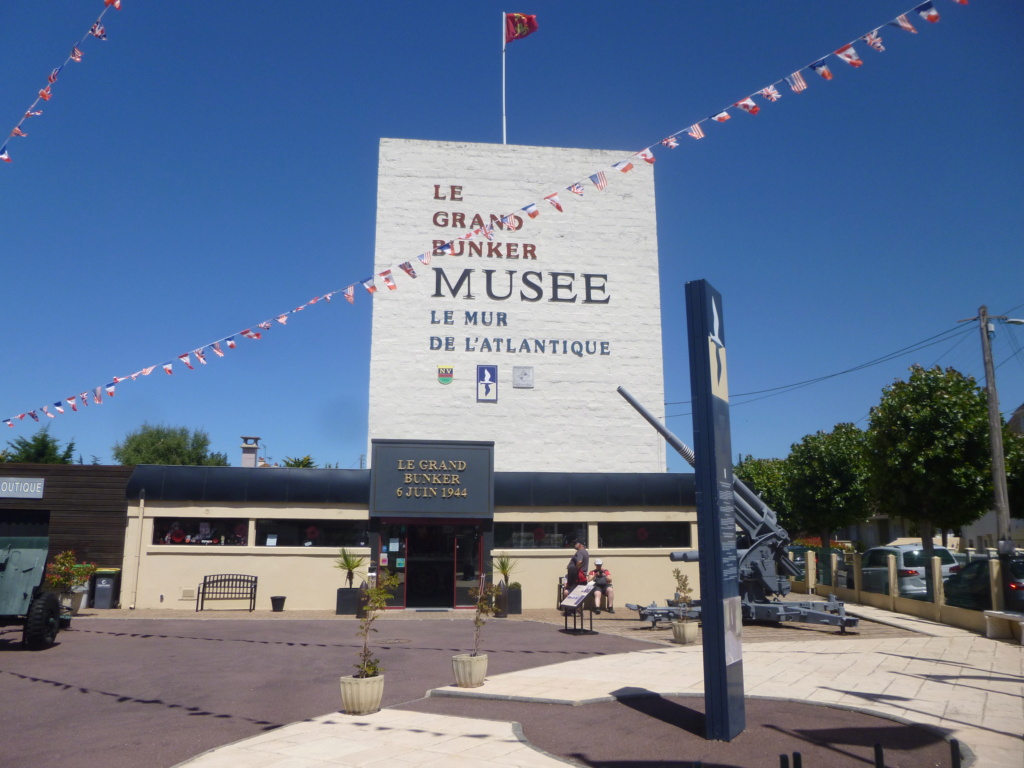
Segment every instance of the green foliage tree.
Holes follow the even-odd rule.
[[[283,464],[284,467],[293,468],[317,468],[317,462],[308,454],[304,456],[296,458],[290,457],[286,457]]]
[[[123,440],[113,446],[112,451],[115,460],[122,465],[133,466],[141,464],[205,466],[229,466],[226,455],[218,452],[211,453],[209,449],[210,441],[208,434],[201,430],[190,431],[187,427],[174,427],[144,423],[138,430],[129,433]]]
[[[1011,516],[1024,519],[1024,435],[1012,432],[1004,428],[1004,452],[1006,471],[1009,509]]]
[[[835,529],[865,521],[869,515],[865,433],[852,424],[842,423],[836,425],[831,432],[820,431],[804,437],[801,442],[793,445],[787,461],[790,511],[799,524],[800,529],[818,534],[826,548]]]
[[[787,460],[774,458],[770,459],[756,459],[747,454],[734,469],[734,475],[750,488],[776,513],[779,524],[793,536],[798,529],[798,522],[791,514],[789,496]]]
[[[73,441],[69,442],[66,447],[62,449],[58,441],[49,434],[48,427],[43,427],[30,438],[19,437],[12,441],[8,442],[9,450],[3,452],[4,461],[11,463],[25,463],[72,464],[75,445]]]
[[[908,381],[898,380],[884,390],[881,402],[870,411],[868,436],[868,457],[873,498],[880,512],[916,521],[929,564],[932,557],[934,528],[957,528],[976,519],[990,507],[993,499],[988,432],[987,400],[973,379],[951,368],[942,371],[938,366],[929,369],[914,365]]]

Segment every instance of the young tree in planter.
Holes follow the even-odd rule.
[[[342,548],[335,563],[335,567],[345,572],[347,587],[352,588],[354,584],[354,577],[363,567],[366,563],[366,558],[352,553],[348,552],[346,548]]]
[[[355,666],[357,671],[355,677],[360,678],[373,677],[383,674],[383,669],[379,659],[374,657],[369,642],[371,633],[375,632],[374,623],[387,606],[387,602],[393,597],[394,591],[399,583],[399,576],[385,569],[378,572],[375,583],[365,589],[365,607],[357,635],[361,638],[363,643],[358,662]]]
[[[916,521],[929,564],[932,558],[934,529],[958,528],[976,519],[989,508],[993,496],[988,431],[987,399],[972,379],[949,367],[944,371],[937,367],[927,369],[914,365],[908,381],[898,380],[884,390],[881,402],[870,410],[868,438],[868,455],[872,492],[879,512]],[[931,596],[931,579],[927,588]]]

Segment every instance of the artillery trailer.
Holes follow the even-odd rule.
[[[22,536],[18,537],[0,537],[0,626],[23,626],[23,645],[29,649],[38,650],[48,648],[54,644],[59,629],[70,621],[68,617],[61,617],[61,607],[57,594],[44,591],[42,587],[49,541],[48,537]]]

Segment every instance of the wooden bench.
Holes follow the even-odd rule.
[[[237,574],[219,574],[205,576],[197,591],[196,612],[204,609],[206,600],[249,600],[249,611],[252,612],[255,608],[257,585],[257,577],[253,576]]]
[[[1022,646],[1024,644],[1024,613],[1008,611],[985,610],[986,637],[998,639],[1019,637]],[[1013,624],[1017,624],[1019,628],[1015,633]]]

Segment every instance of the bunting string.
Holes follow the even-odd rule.
[[[112,8],[116,10],[121,10],[121,0],[104,0],[104,7],[99,16],[87,32],[75,42],[63,64],[52,70],[48,77],[46,86],[40,89],[36,98],[16,124],[10,133],[8,138],[0,147],[0,160],[8,163],[12,162],[8,149],[9,138],[29,136],[21,127],[28,119],[42,115],[42,109],[37,109],[40,101],[49,102],[53,95],[53,85],[57,82],[59,74],[69,62],[81,63],[84,55],[82,48],[85,40],[89,37],[106,40],[106,31],[102,21],[106,13]]]
[[[698,140],[706,137],[701,124],[713,122],[724,123],[731,118],[729,109],[738,109],[755,116],[762,106],[753,100],[755,96],[770,104],[782,98],[776,86],[787,85],[797,94],[809,87],[802,73],[809,70],[827,81],[834,78],[828,66],[831,56],[856,69],[864,64],[852,45],[863,43],[878,52],[885,50],[880,33],[884,26],[892,26],[909,33],[918,33],[908,17],[914,13],[929,23],[937,23],[940,17],[931,1],[918,5],[811,63],[735,102],[716,113],[653,143],[611,166],[610,170],[627,173],[633,170],[635,162],[653,165],[656,160],[654,148],[676,149],[682,135]],[[304,304],[259,323],[176,356],[177,360],[190,370],[196,370],[192,362],[205,367],[208,354],[225,358],[225,350],[236,349],[238,336],[258,342],[276,324],[284,326],[290,317],[320,302],[329,303],[339,294],[350,304],[355,304],[356,284],[361,284],[370,296],[378,292],[375,278],[379,277],[389,292],[397,290],[396,269],[414,280],[417,276],[412,260],[407,260],[356,283],[316,296]],[[162,363],[146,366],[127,376],[116,376],[108,383],[2,420],[9,427],[28,418],[40,423],[40,414],[51,419],[72,410],[103,402],[103,395],[112,398],[118,385],[148,376],[159,367],[168,375],[174,374],[173,359]],[[459,236],[437,247],[431,246],[415,258],[425,266],[430,265],[433,255],[450,256],[458,243],[480,238],[492,241],[496,229],[512,232],[521,227],[523,213],[532,220],[541,214],[538,202],[531,202],[511,213],[492,217],[491,223],[464,232]],[[583,200],[587,184],[601,192],[609,186],[609,176],[604,169],[542,197],[558,213],[566,212],[559,196],[563,191],[572,199]],[[105,9],[87,34],[104,39],[105,34],[101,22],[104,14],[112,7],[120,10],[120,0],[104,0]],[[11,136],[20,135],[21,123],[31,115],[39,100],[49,100],[41,92]],[[81,60],[80,39],[66,62]],[[0,159],[8,160],[5,145],[0,150]],[[50,75],[51,85],[63,65]],[[969,0],[952,0],[957,5],[967,5]]]

